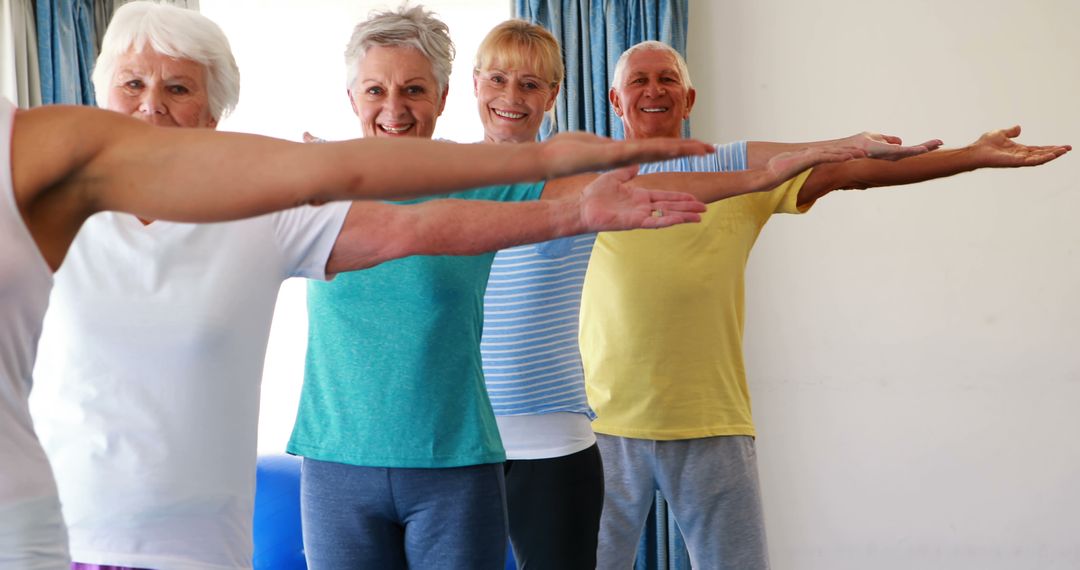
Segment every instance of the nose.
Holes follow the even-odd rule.
[[[406,114],[406,100],[403,95],[392,90],[385,99],[383,104],[384,112],[395,118],[400,118]]]
[[[666,94],[666,89],[663,85],[658,82],[654,82],[650,81],[647,86],[646,93],[647,95],[652,97],[661,96]]]
[[[164,98],[158,90],[154,89],[145,89],[142,94],[139,103],[139,112],[146,115],[163,114],[167,114]]]
[[[507,95],[510,101],[515,104],[523,103],[523,92],[519,85],[511,81],[507,89]]]

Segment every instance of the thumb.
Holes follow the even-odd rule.
[[[624,183],[629,181],[636,177],[639,169],[638,165],[631,165],[629,166],[607,172],[604,176],[614,178],[619,183]]]

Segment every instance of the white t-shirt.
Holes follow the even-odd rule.
[[[53,280],[52,273],[26,226],[18,209],[12,181],[11,146],[15,107],[10,101],[0,96],[0,568],[64,568],[67,563],[66,543],[56,501],[57,491],[45,454],[35,434],[27,404],[32,382],[31,376],[37,343]]]
[[[591,426],[591,420],[585,414],[574,412],[553,412],[541,414],[531,414],[511,416],[495,416],[508,460],[529,460],[554,458],[567,456],[589,448],[597,441]]]
[[[157,222],[145,226],[133,215],[109,213],[94,215],[83,227],[57,276],[39,350],[31,409],[57,478],[74,561],[160,569],[251,568],[252,559],[252,524],[260,382],[273,311],[281,282],[291,276],[324,279],[325,266],[350,204],[336,203],[319,208],[305,207],[237,222],[200,225]]]

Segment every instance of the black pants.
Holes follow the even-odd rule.
[[[519,570],[554,570],[595,569],[599,523],[603,504],[604,481],[602,463],[598,448],[596,444],[584,450],[564,457],[534,460],[509,460],[504,463],[510,536],[513,551]]]

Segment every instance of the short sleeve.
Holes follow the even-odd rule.
[[[344,201],[331,203],[321,206],[304,206],[283,211],[272,214],[275,235],[283,255],[287,277],[302,277],[321,280],[327,280],[325,268],[352,202]]]

